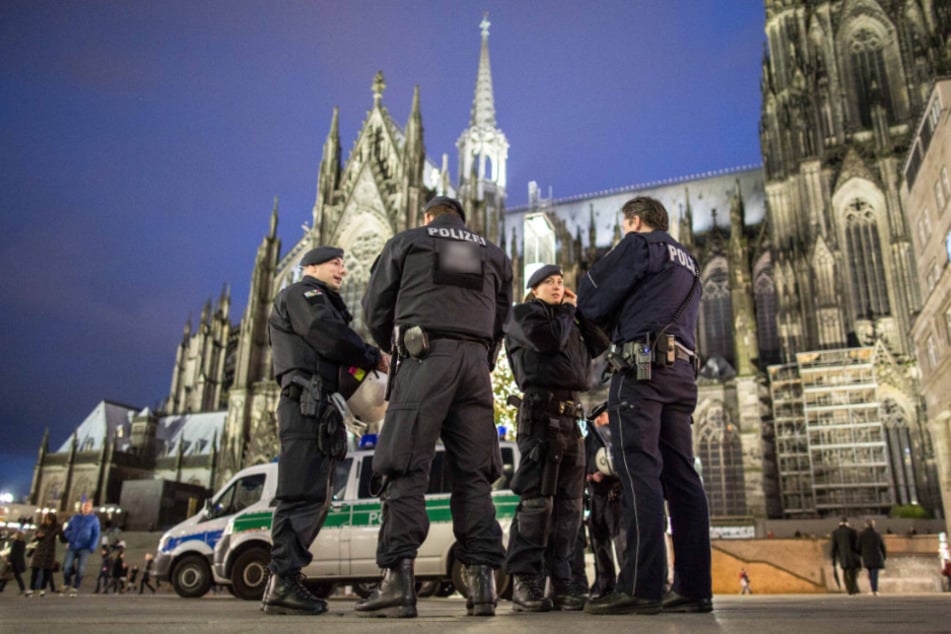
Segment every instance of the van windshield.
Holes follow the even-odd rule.
[[[267,474],[261,473],[256,473],[237,480],[222,493],[210,508],[208,514],[208,519],[232,515],[243,510],[261,499]]]

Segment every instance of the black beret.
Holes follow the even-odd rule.
[[[529,289],[533,288],[550,276],[555,275],[563,276],[561,268],[556,265],[547,264],[542,266],[533,273],[529,279],[526,288]]]
[[[301,267],[312,265],[318,265],[336,258],[342,258],[344,254],[344,250],[340,248],[331,246],[321,246],[307,252],[302,258],[300,262]]]
[[[456,199],[445,196],[437,196],[432,199],[424,206],[423,211],[424,213],[431,209],[440,206],[444,206],[457,212],[465,223],[466,219],[465,213],[461,204]]]

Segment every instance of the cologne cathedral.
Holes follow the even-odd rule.
[[[489,54],[489,22],[483,19],[474,97],[468,125],[457,138],[458,179],[451,181],[446,154],[435,162],[425,153],[421,96],[417,86],[405,126],[394,121],[384,105],[385,79],[381,72],[371,82],[372,105],[346,160],[343,156],[336,110],[331,114],[308,232],[283,252],[276,232],[279,213],[276,201],[253,264],[247,307],[238,324],[230,324],[228,291],[205,309],[197,329],[187,325],[176,358],[170,393],[154,428],[161,434],[164,418],[182,419],[218,411],[218,426],[201,451],[206,472],[194,482],[215,486],[244,466],[270,460],[278,450],[274,412],[279,391],[272,378],[265,322],[275,293],[296,279],[301,254],[320,243],[344,247],[349,274],[341,291],[361,330],[360,303],[373,259],[390,236],[421,223],[421,207],[435,194],[458,196],[468,211],[470,227],[500,244],[513,259],[516,290],[542,262],[559,262],[570,286],[621,238],[619,208],[635,194],[658,197],[672,214],[671,233],[695,252],[702,267],[703,294],[697,349],[703,360],[695,422],[695,446],[716,525],[740,525],[754,517],[792,518],[885,513],[894,505],[917,504],[940,514],[934,453],[917,384],[917,364],[908,334],[919,299],[912,244],[899,193],[902,163],[933,79],[951,71],[951,0],[766,0],[760,131],[763,163],[563,198],[543,197],[537,184],[528,182],[529,204],[506,209],[508,142],[496,119]],[[41,447],[32,494],[40,504],[43,479],[63,471],[60,455],[89,437],[98,457],[122,430],[123,422],[89,424],[55,453]],[[184,446],[171,436],[151,443],[159,453]],[[109,486],[88,492],[104,501]],[[141,421],[144,413],[129,410],[127,418]],[[80,493],[64,489],[64,500]]]

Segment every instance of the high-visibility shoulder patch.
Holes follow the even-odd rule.
[[[312,289],[305,291],[304,296],[304,297],[309,299],[318,296],[322,294],[322,292],[318,289]]]

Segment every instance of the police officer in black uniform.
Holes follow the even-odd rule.
[[[591,359],[607,349],[609,342],[605,335],[576,309],[576,294],[565,287],[561,269],[554,265],[544,265],[531,276],[527,284],[531,292],[524,303],[516,305],[506,328],[505,344],[514,377],[523,394],[518,420],[518,441],[521,459],[511,487],[521,498],[510,529],[506,569],[513,578],[513,610],[518,611],[579,610],[583,608],[585,588],[571,586],[571,563],[582,519],[585,455],[578,420],[584,416],[578,393],[588,391]],[[544,557],[551,541],[549,566],[553,593],[552,598],[545,597],[543,567]]]
[[[394,364],[388,408],[374,458],[374,473],[383,476],[383,521],[379,535],[377,561],[385,576],[379,588],[355,608],[360,615],[416,617],[413,565],[419,547],[427,536],[429,524],[424,499],[436,442],[442,437],[453,489],[450,503],[454,532],[459,546],[456,556],[466,569],[469,591],[466,611],[471,615],[493,615],[496,602],[493,569],[500,567],[505,556],[491,495],[491,483],[501,475],[501,457],[494,415],[490,375],[511,307],[512,267],[503,251],[483,237],[466,229],[463,207],[453,198],[437,196],[424,207],[424,226],[404,231],[388,241],[373,267],[363,304],[365,321],[375,341],[385,350],[394,350]]]
[[[589,422],[589,432],[585,438],[586,466],[586,474],[589,510],[587,521],[588,535],[594,559],[595,580],[590,589],[590,596],[596,598],[613,593],[616,585],[616,572],[614,555],[616,543],[619,563],[623,558],[623,545],[619,538],[621,534],[621,483],[615,473],[606,473],[598,463],[598,453],[611,450],[608,426],[608,414],[605,403],[602,411],[598,412]]]
[[[336,391],[340,365],[387,371],[388,358],[375,347],[367,344],[348,326],[352,318],[339,294],[344,274],[343,249],[323,245],[306,253],[300,262],[304,278],[280,291],[275,299],[269,319],[269,331],[275,379],[282,388],[277,411],[280,451],[278,466],[277,505],[273,514],[270,574],[261,609],[270,614],[319,614],[326,611],[327,603],[313,596],[301,583],[300,570],[311,562],[310,546],[322,526],[330,503],[335,460],[343,457],[346,451],[346,434],[339,413],[329,402],[329,396]]]
[[[693,461],[691,424],[697,398],[694,341],[701,292],[696,261],[687,250],[668,234],[668,213],[658,200],[638,196],[623,205],[625,236],[618,246],[593,266],[579,287],[579,306],[587,316],[612,333],[613,346],[608,358],[614,369],[608,403],[615,467],[622,482],[622,512],[627,543],[615,593],[587,602],[584,611],[595,614],[656,613],[663,610],[681,612],[708,612],[712,610],[711,563],[708,502]],[[665,496],[670,516],[675,564],[673,589],[665,595],[667,572],[665,540]]]

